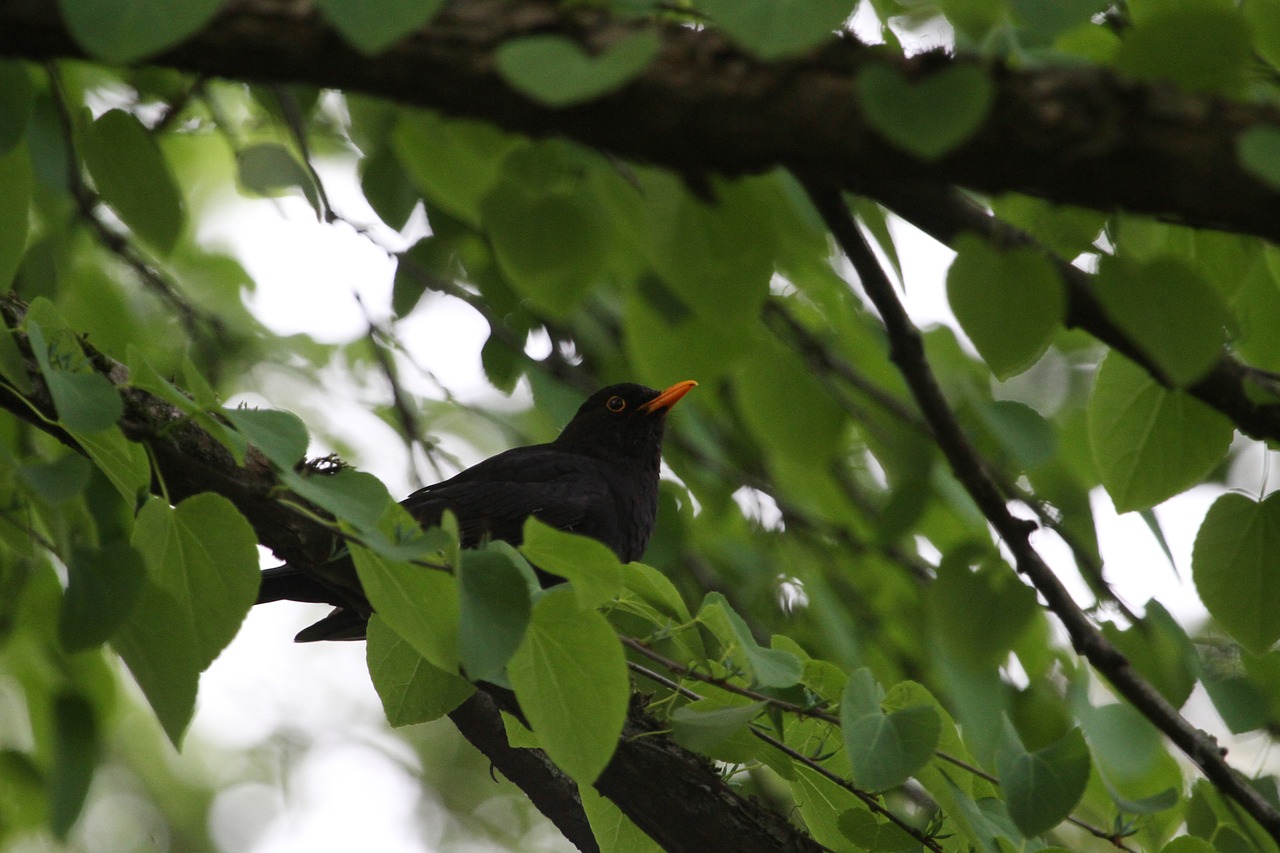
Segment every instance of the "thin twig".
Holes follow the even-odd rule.
[[[955,474],[1008,547],[1019,572],[1027,576],[1066,629],[1077,652],[1099,670],[1122,695],[1171,739],[1222,792],[1236,801],[1276,839],[1280,841],[1280,813],[1223,759],[1223,750],[1211,736],[1190,724],[1162,695],[1134,670],[1125,657],[1100,633],[1030,543],[1029,537],[1037,525],[1012,516],[998,487],[988,475],[986,465],[962,431],[925,357],[922,338],[903,308],[892,285],[861,234],[839,190],[823,182],[805,180],[806,190],[841,248],[849,258],[887,329],[891,359],[898,366]]]

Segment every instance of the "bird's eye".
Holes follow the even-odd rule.
[[[610,411],[615,413],[622,412],[626,407],[626,402],[623,397],[615,395],[613,396],[607,401],[606,406]]]

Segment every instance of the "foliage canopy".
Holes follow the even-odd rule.
[[[237,635],[255,599],[260,544],[373,608],[366,665],[389,722],[423,751],[424,777],[436,779],[428,723],[446,717],[578,847],[611,850],[810,850],[1280,850],[1280,793],[1268,764],[1221,750],[1199,725],[1268,740],[1280,721],[1279,499],[1267,495],[1266,453],[1280,437],[1280,1],[900,0],[629,0],[560,6],[532,0],[323,1],[303,15],[285,1],[62,0],[56,7],[0,1],[0,285],[14,290],[0,305],[0,845],[47,836],[80,847],[108,775],[135,780],[177,846],[214,850],[206,823],[216,789],[266,775],[183,781],[161,756],[188,731],[202,674]],[[455,528],[418,530],[392,493],[504,446],[550,439],[586,391],[623,379],[661,387],[691,376],[703,384],[672,420],[658,531],[643,564],[620,565],[603,546],[530,521],[523,545],[460,551]],[[255,280],[205,233],[233,190],[256,204],[307,204],[321,229],[358,234],[395,262],[382,303],[359,305],[368,334],[335,344],[271,332],[249,307]],[[1215,498],[1198,525],[1189,573],[1208,619],[1115,595],[1107,579],[1152,568],[1104,562],[1093,507],[1138,513],[1173,562],[1164,504],[1193,492]],[[405,330],[444,307],[464,306],[485,322],[484,394],[433,385]],[[955,250],[945,289],[958,326],[917,327],[902,308],[905,221]],[[400,442],[392,463],[325,415],[340,397],[360,400]],[[473,781],[448,781],[455,817],[488,798],[482,762],[470,758]],[[370,214],[362,220],[329,193],[340,170],[353,167]],[[953,32],[955,52],[917,50],[935,32]],[[878,47],[838,29],[856,12]],[[306,456],[332,448],[373,473]],[[342,576],[327,559],[346,547],[356,571]],[[531,564],[569,580],[542,591]]]

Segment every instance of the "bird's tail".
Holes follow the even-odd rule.
[[[335,592],[318,581],[311,574],[286,564],[262,571],[256,604],[262,604],[283,600],[332,604],[336,607],[329,615],[299,632],[294,641],[300,643],[333,640],[357,640],[366,638],[367,617],[349,607],[343,606]]]

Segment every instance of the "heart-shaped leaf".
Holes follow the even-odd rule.
[[[587,101],[620,87],[641,72],[658,53],[660,42],[654,33],[640,32],[596,56],[590,56],[577,44],[568,38],[554,35],[534,36],[505,43],[497,50],[495,59],[498,71],[511,86],[532,98],[553,107],[563,107]]]
[[[1249,650],[1257,654],[1265,653],[1280,637],[1280,593],[1274,558],[1280,546],[1280,493],[1274,493],[1259,503],[1243,495],[1233,493],[1221,496],[1208,511],[1197,535],[1193,552],[1192,569],[1195,584],[1203,603],[1219,624]]]
[[[932,74],[918,81],[910,81],[897,71],[886,66],[870,66],[860,73],[858,85],[864,115],[871,126],[895,145],[925,160],[935,160],[957,147],[976,132],[986,117],[994,101],[995,89],[986,73],[975,65],[960,65]]]

